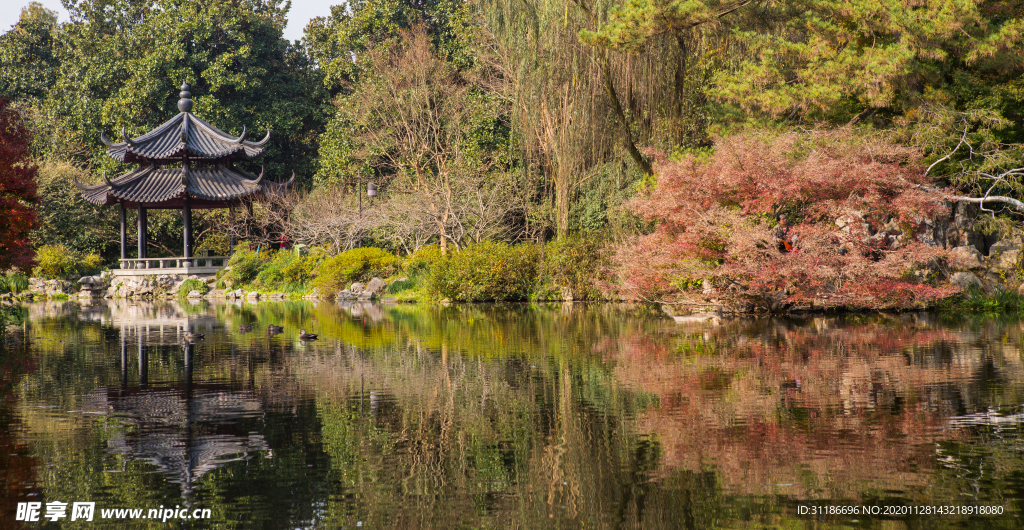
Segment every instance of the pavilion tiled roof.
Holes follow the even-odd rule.
[[[183,83],[178,106],[180,113],[151,131],[137,138],[128,138],[123,128],[121,133],[122,143],[112,144],[101,132],[101,140],[108,146],[107,153],[120,162],[140,164],[139,168],[110,181],[104,172],[102,184],[87,186],[75,181],[85,199],[97,205],[112,205],[118,202],[160,208],[183,206],[185,198],[200,199],[206,206],[223,207],[227,202],[259,193],[275,192],[291,184],[295,179],[294,171],[290,180],[281,184],[263,180],[263,172],[256,176],[234,167],[232,161],[251,158],[262,154],[269,139],[270,132],[259,142],[245,141],[246,129],[237,137],[228,134],[192,114],[192,102],[188,85]]]
[[[161,167],[153,165],[144,166],[113,180],[105,179],[103,184],[88,186],[76,182],[86,200],[98,205],[112,205],[121,200],[129,203],[152,204],[183,197],[186,192],[192,197],[216,201],[235,199],[288,186],[294,181],[294,173],[289,181],[282,183],[264,181],[262,171],[259,176],[222,164],[211,167],[201,168]]]
[[[120,162],[135,163],[147,161],[181,160],[186,153],[190,159],[204,160],[213,160],[227,158],[234,160],[254,157],[262,154],[269,139],[270,133],[258,142],[245,141],[246,130],[238,137],[227,134],[189,112],[181,112],[155,129],[137,138],[128,139],[122,128],[122,142],[117,144],[110,143],[102,133],[101,138],[108,146],[107,153]]]

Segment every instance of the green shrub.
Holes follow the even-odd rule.
[[[232,288],[237,288],[241,286],[246,285],[254,281],[264,266],[273,256],[271,252],[266,252],[258,253],[247,248],[237,248],[235,252],[230,258],[223,274],[219,279]]]
[[[251,283],[255,288],[265,290],[272,290],[284,283],[284,275],[281,268],[295,257],[287,251],[265,250],[261,251],[270,257],[263,265]]]
[[[209,292],[209,287],[205,281],[197,279],[186,279],[179,287],[177,294],[180,297],[186,297],[192,290],[198,291],[202,294],[205,294]]]
[[[404,264],[405,271],[409,273],[428,272],[432,269],[437,262],[441,260],[443,256],[438,246],[434,245],[427,245],[420,248],[406,258]]]
[[[528,244],[512,245],[494,242],[483,242],[446,255],[436,263],[430,281],[430,290],[432,294],[455,301],[514,301],[527,299],[538,276],[539,256],[538,246]]]
[[[596,283],[602,276],[602,270],[607,263],[603,248],[596,239],[574,236],[570,236],[553,241],[545,245],[541,271],[542,284],[558,288],[565,287],[570,289],[574,300],[591,300],[601,298],[602,294]]]
[[[280,266],[281,273],[285,284],[304,285],[312,281],[316,274],[316,271],[322,261],[324,256],[322,252],[311,253],[305,256],[296,255],[294,251],[288,251],[289,258],[282,260]]]
[[[251,284],[258,289],[289,292],[303,291],[316,275],[318,269],[326,255],[322,249],[316,248],[304,256],[290,250],[266,251],[270,257]]]
[[[427,282],[415,276],[393,281],[388,285],[386,292],[389,298],[397,302],[422,302],[430,299],[427,290]]]
[[[333,293],[346,288],[349,283],[355,281],[367,281],[375,276],[384,277],[390,276],[396,272],[401,261],[397,256],[378,248],[369,247],[353,249],[323,260],[312,285],[324,293]]]
[[[84,255],[76,251],[71,250],[61,245],[44,245],[37,250],[36,255],[37,266],[33,270],[33,276],[49,279],[65,279],[72,274],[89,274],[97,272],[103,265],[102,259],[99,255],[93,254]]]
[[[79,274],[91,274],[99,272],[104,265],[102,257],[96,254],[87,254],[81,257],[77,271]]]

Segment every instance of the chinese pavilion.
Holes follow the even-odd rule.
[[[178,106],[180,113],[155,129],[137,138],[128,138],[122,127],[120,143],[111,143],[101,132],[101,140],[108,146],[107,154],[120,162],[139,164],[138,168],[112,180],[103,172],[103,184],[88,186],[74,182],[82,191],[83,198],[97,205],[120,205],[121,270],[114,272],[119,275],[132,275],[162,273],[209,274],[222,268],[226,257],[205,257],[194,260],[191,209],[229,208],[229,216],[233,216],[233,206],[250,205],[254,198],[287,188],[294,180],[295,174],[285,184],[266,181],[262,170],[258,177],[234,166],[235,161],[253,158],[262,154],[269,139],[270,133],[258,142],[246,141],[246,127],[238,137],[227,134],[191,113],[193,105],[188,84],[182,84]],[[183,257],[149,259],[146,254],[147,214],[148,209],[181,209],[183,213],[184,231]],[[126,245],[126,209],[138,209],[138,258],[128,259]]]

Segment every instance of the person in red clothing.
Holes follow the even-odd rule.
[[[794,234],[790,233],[792,227],[789,223],[785,214],[780,214],[778,218],[778,224],[774,231],[777,246],[780,252],[788,252],[795,251],[798,241],[798,237]]]

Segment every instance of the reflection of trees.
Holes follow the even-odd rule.
[[[305,463],[324,458],[316,444],[303,443],[301,437],[316,428],[315,410],[296,406],[303,397],[282,359],[289,355],[289,345],[235,344],[217,339],[225,333],[216,317],[182,310],[174,304],[144,303],[85,308],[32,306],[37,318],[30,322],[32,353],[38,367],[30,381],[17,387],[23,431],[31,434],[31,450],[25,452],[48,471],[30,486],[41,500],[98,500],[103,506],[146,507],[192,505],[245,514],[242,519],[233,514],[226,527],[279,527],[282,515],[299,527],[309,525],[327,494],[323,465],[308,468]],[[195,345],[190,359],[179,341],[185,328],[208,332],[209,341]]]
[[[1003,378],[1000,400],[1022,404],[1024,376],[1017,347],[1020,332],[1011,332],[1010,348],[975,331],[939,328],[905,319],[875,318],[859,324],[826,318],[799,323],[772,321],[743,322],[676,335],[672,340],[658,340],[639,334],[629,337],[615,359],[617,378],[625,387],[654,394],[659,404],[638,415],[636,428],[656,435],[664,452],[664,474],[676,468],[696,470],[712,465],[720,474],[728,491],[756,495],[777,484],[794,484],[774,489],[801,497],[855,498],[868,489],[897,490],[924,485],[932,481],[935,442],[959,436],[946,422],[948,416],[977,409],[992,401],[992,381]]]
[[[302,358],[296,370],[316,391],[325,444],[340,483],[352,486],[353,496],[334,502],[330,511],[337,520],[366,520],[370,526],[406,527],[485,526],[534,528],[568,524],[600,527],[639,526],[644,521],[682,521],[687,511],[691,525],[710,520],[715,510],[695,510],[651,482],[661,459],[658,444],[633,434],[624,422],[641,405],[635,393],[618,391],[600,351],[616,348],[616,337],[630,331],[653,331],[665,323],[637,317],[630,310],[606,306],[564,311],[559,307],[531,308],[524,306],[472,307],[391,310],[379,323],[355,318],[360,333],[345,329],[347,339]],[[710,499],[717,494],[715,478],[699,474],[673,482],[697,499]],[[376,328],[387,329],[390,344],[375,346]]]
[[[6,329],[0,329],[0,519],[13,520],[17,501],[26,497],[37,477],[38,460],[32,455],[27,443],[20,435],[24,428],[18,413],[16,390],[21,380],[25,375],[35,371],[35,367],[23,333],[15,332],[8,334]],[[0,328],[13,323],[19,315],[14,315],[15,309],[0,306],[0,322]]]
[[[611,306],[530,306],[396,307],[282,302],[253,304],[213,304],[185,317],[214,319],[193,363],[193,399],[207,403],[192,412],[235,418],[223,423],[199,421],[193,434],[262,440],[221,458],[195,481],[194,503],[231,511],[219,524],[230,527],[345,526],[416,528],[455,527],[708,528],[747,518],[772,526],[794,526],[793,504],[806,498],[859,500],[877,497],[957,502],[974,487],[1013,498],[1014,476],[1020,476],[1019,434],[984,417],[1006,417],[1003,406],[1023,403],[1019,328],[1003,323],[937,325],[923,317],[728,321],[719,327],[684,327],[636,308]],[[146,415],[141,410],[182,410],[185,360],[180,345],[153,343],[149,350],[149,395],[138,388],[138,359],[131,354],[121,362],[120,328],[102,323],[114,311],[42,316],[31,323],[37,371],[17,387],[22,423],[33,436],[33,456],[41,464],[62,463],[42,479],[50,496],[105,495],[126,506],[181,503],[181,488],[135,456],[147,459],[144,448],[174,439],[158,437],[168,422],[179,433],[175,414]],[[110,418],[56,422],[57,411],[87,410],[82,395],[105,396]],[[322,341],[300,343],[298,329],[319,333]],[[271,457],[225,462],[250,450]],[[271,337],[264,330],[269,323],[286,326],[284,333]],[[165,407],[145,403],[139,395],[164,399]],[[160,332],[152,327],[143,339],[160,342]]]

